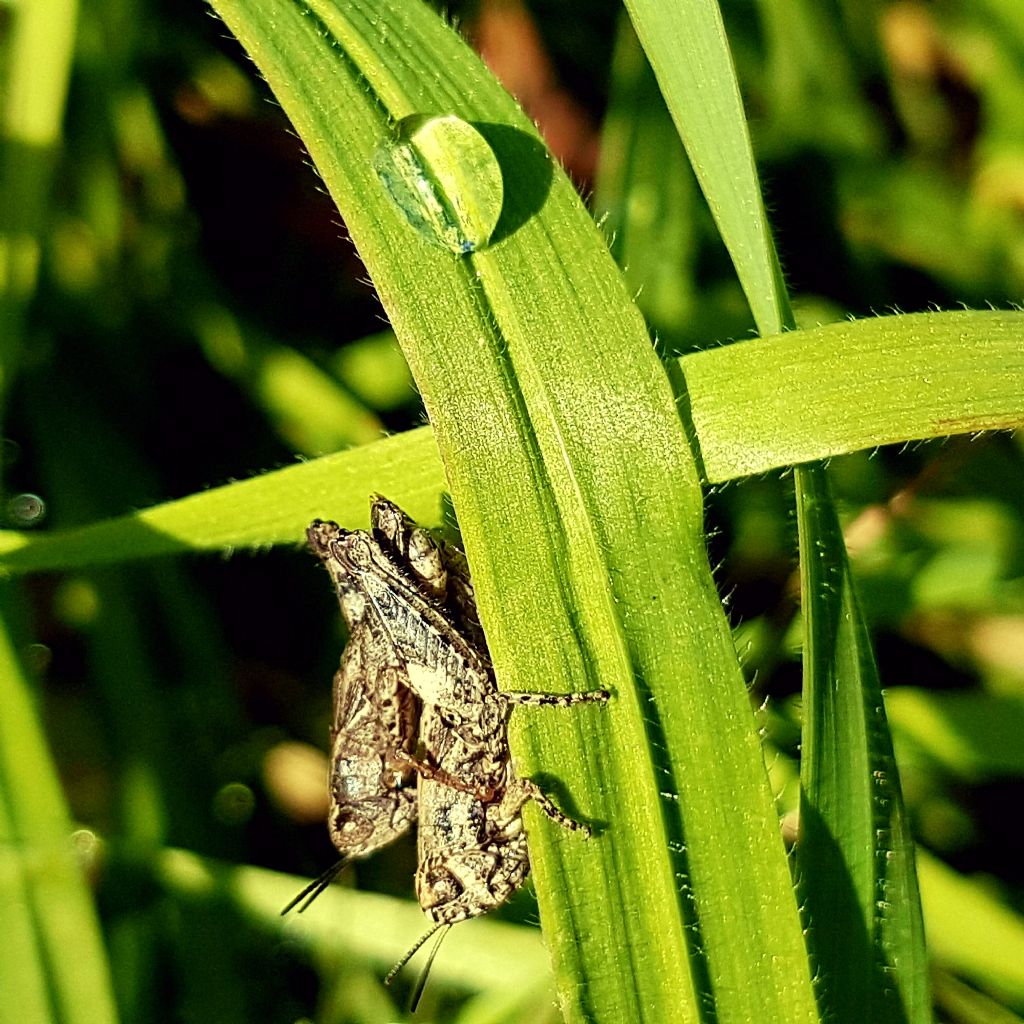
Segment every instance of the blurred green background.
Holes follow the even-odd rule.
[[[297,139],[234,42],[201,4],[167,0],[39,1],[31,60],[18,33],[32,4],[0,4],[0,78],[8,100],[0,212],[4,228],[2,505],[9,529],[64,529],[420,425],[420,402],[360,262]],[[360,959],[323,942],[299,942],[229,898],[202,898],[157,864],[165,848],[310,877],[329,865],[323,774],[331,678],[343,640],[334,599],[312,557],[296,548],[28,579],[21,592],[22,656],[38,687],[44,721],[97,892],[119,1008],[124,1021],[384,1020],[397,1014]],[[804,325],[884,312],[1019,304],[1024,295],[1024,16],[1015,2],[730,1],[723,4],[786,277]],[[880,667],[916,837],[927,855],[924,885],[940,1020],[1009,1020],[1024,1012],[1024,832],[1019,823],[1024,787],[1024,451],[1019,436],[990,435],[869,452],[833,461],[830,469]],[[665,356],[751,336],[744,300],[637,48],[612,2],[494,0],[444,6],[534,118],[596,212]],[[763,727],[785,824],[794,806],[800,684],[792,491],[785,474],[724,487],[708,496],[709,543]],[[8,101],[26,81],[33,90],[71,72],[59,143],[19,127]],[[409,898],[416,850],[408,840],[346,873],[349,884]],[[444,1014],[484,982],[447,977],[429,989],[423,1015]],[[463,1019],[538,1019],[536,1007],[477,1001]],[[501,912],[510,921],[536,920],[528,892]],[[67,62],[58,43],[78,17]]]

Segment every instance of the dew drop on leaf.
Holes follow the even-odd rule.
[[[503,202],[503,185],[500,165],[491,147],[475,127],[454,115],[434,116],[414,115],[400,122],[396,135],[378,148],[373,158],[373,167],[384,187],[409,224],[427,241],[460,255],[471,253],[487,245],[497,225]]]
[[[44,500],[35,494],[23,493],[11,498],[8,504],[8,515],[13,524],[18,527],[28,527],[36,525],[43,519],[46,509]]]

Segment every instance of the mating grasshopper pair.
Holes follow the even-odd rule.
[[[307,532],[310,547],[329,570],[350,635],[335,679],[331,740],[329,834],[343,858],[295,898],[286,911],[305,899],[300,911],[320,894],[348,861],[366,856],[402,835],[419,819],[416,891],[421,907],[434,924],[391,975],[437,930],[500,906],[523,882],[530,868],[520,810],[529,799],[561,826],[590,835],[590,829],[563,814],[537,784],[514,774],[506,734],[508,715],[515,704],[566,706],[609,699],[606,691],[562,695],[502,692],[497,689],[464,556],[410,521],[396,505],[378,495],[371,500],[371,531],[346,531],[331,522],[314,521]]]

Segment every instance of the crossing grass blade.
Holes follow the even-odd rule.
[[[677,361],[705,478],[713,483],[889,443],[1001,428],[1024,422],[1024,344],[1024,314],[1011,311],[958,311],[849,321],[692,353]],[[444,474],[430,430],[424,428],[209,490],[118,518],[64,531],[0,531],[0,568],[13,573],[77,568],[189,551],[223,552],[299,542],[310,519],[329,515],[350,529],[365,526],[367,493],[385,493],[426,525],[440,525]]]

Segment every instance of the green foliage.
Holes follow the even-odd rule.
[[[421,930],[409,896],[412,850],[401,844],[358,869],[359,891],[334,888],[299,921],[281,922],[276,910],[331,857],[321,829],[328,682],[341,640],[326,583],[297,548],[312,517],[364,526],[369,493],[383,492],[427,525],[459,526],[500,684],[511,689],[612,689],[609,708],[517,712],[510,729],[517,763],[598,828],[589,844],[526,812],[545,954],[524,893],[495,920],[461,924],[440,952],[421,1015],[468,1021],[555,1019],[552,990],[566,1020],[871,1021],[972,1020],[1023,1009],[1019,859],[986,802],[1001,792],[1004,817],[1023,781],[1017,732],[1024,686],[1021,446],[1001,431],[1024,421],[1024,313],[933,310],[963,302],[1009,307],[1020,294],[1020,29],[1005,3],[928,9],[806,3],[706,3],[629,0],[618,31],[593,205],[603,236],[533,125],[459,36],[418,0],[215,0],[213,6],[259,69],[317,167],[395,331],[381,334],[350,249],[309,228],[333,215],[222,25],[139,2],[94,4],[77,14],[65,4],[18,5],[0,27],[5,89],[1,239],[7,526],[0,536],[5,583],[0,762],[1,893],[11,926],[0,977],[0,1020],[392,1020],[400,1010],[376,979]],[[563,72],[601,81],[608,69],[584,22],[611,24],[611,8],[572,6],[572,32],[538,2],[536,23]],[[800,555],[801,615],[789,600],[794,505]],[[736,590],[731,637],[708,561],[709,543],[722,587]],[[931,965],[926,960],[911,831],[933,852],[918,859]],[[803,655],[803,707],[788,699],[795,656]],[[511,53],[524,45],[516,19],[502,22]],[[56,131],[70,76],[65,138]]]

